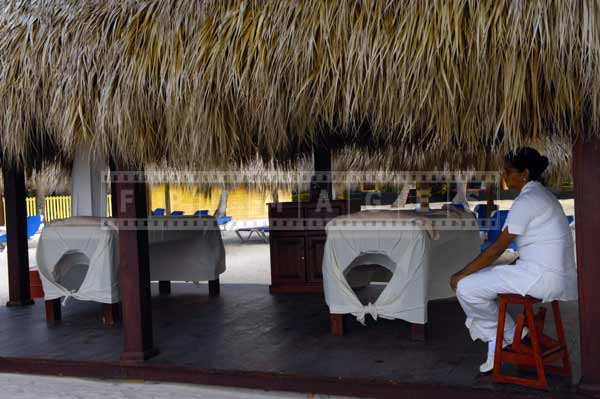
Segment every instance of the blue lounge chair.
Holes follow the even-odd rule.
[[[184,215],[184,211],[172,211],[171,214],[171,216],[182,216]]]
[[[221,217],[216,217],[217,223],[219,226],[224,225],[233,220],[233,217],[229,216],[219,216]]]
[[[38,214],[33,216],[27,216],[27,239],[29,240],[32,236],[36,234],[40,228],[41,224],[41,218]],[[0,245],[3,249],[6,244],[8,239],[7,234],[0,235]]]
[[[194,216],[208,216],[209,214],[209,210],[197,210],[194,214]]]
[[[156,208],[152,213],[153,216],[164,216],[166,211],[165,210],[164,208]]]
[[[266,234],[269,233],[269,226],[258,226],[254,227],[240,228],[235,230],[235,232],[238,237],[243,243],[250,241],[253,233],[255,233],[257,237],[265,243],[270,243]],[[245,239],[239,232],[247,232],[248,234]]]

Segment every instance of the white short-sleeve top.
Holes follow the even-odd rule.
[[[576,269],[573,238],[570,227],[562,207],[556,197],[539,182],[531,181],[526,184],[514,202],[508,214],[504,228],[508,228],[509,233],[517,235],[516,242],[519,255],[517,266],[526,268],[533,273],[539,274],[549,288],[544,300],[571,300],[577,298]],[[521,291],[526,291],[531,287],[521,287]]]

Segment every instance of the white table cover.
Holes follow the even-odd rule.
[[[402,319],[412,323],[423,324],[427,322],[427,300],[452,297],[454,294],[449,285],[451,275],[463,267],[479,253],[480,238],[478,229],[432,229],[427,220],[460,219],[469,224],[475,220],[471,212],[435,211],[424,214],[408,211],[365,211],[334,219],[326,225],[327,237],[323,261],[323,271],[325,298],[331,314],[353,314],[363,324],[367,313],[374,318]],[[374,264],[384,267],[394,274],[374,304],[363,305],[357,297],[346,277],[352,275],[351,271],[355,266]],[[407,220],[416,222],[413,228],[389,226],[395,221]]]
[[[150,266],[151,280],[184,281],[197,282],[217,279],[225,270],[225,251],[220,230],[214,217],[210,216],[201,218],[208,223],[204,226],[196,226],[192,229],[178,230],[148,230]],[[177,220],[197,220],[197,217],[184,217],[177,218]]]
[[[100,218],[90,217],[76,217],[68,219],[50,222],[43,228],[38,244],[36,258],[46,300],[73,297],[80,300],[86,300],[104,303],[119,303],[118,276],[118,231],[113,227],[101,228]],[[70,267],[88,263],[88,270],[80,287],[75,291],[71,291],[60,284],[61,274],[67,273]]]
[[[106,303],[119,303],[118,275],[119,265],[118,232],[115,227],[101,227],[101,218],[89,217],[77,217],[53,222],[45,226],[40,237],[36,256],[46,300],[72,297],[77,299]],[[189,281],[195,282],[213,280],[225,271],[225,251],[220,231],[214,218],[207,217],[208,223],[181,230],[170,229],[148,230],[150,267],[151,280]],[[69,290],[60,284],[60,274],[66,272],[70,266],[87,264],[89,268],[81,285],[77,290]],[[183,222],[191,218],[177,218]]]

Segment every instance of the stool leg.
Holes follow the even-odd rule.
[[[506,318],[507,304],[504,300],[500,299],[499,312],[499,317],[498,321],[496,342],[493,373],[493,378],[497,380],[500,376],[500,373],[502,361],[502,347],[504,335],[505,319]]]
[[[545,374],[543,360],[541,354],[541,350],[539,341],[538,336],[538,332],[536,327],[535,320],[533,313],[533,306],[529,303],[525,305],[525,311],[529,327],[534,359],[535,361],[536,369],[538,377],[534,384],[536,386],[542,388],[547,389],[548,387]]]
[[[564,330],[558,301],[553,301],[552,304],[553,313],[557,335],[558,339],[563,351],[563,359],[562,357],[563,365],[562,372],[564,376],[572,377],[572,373],[565,333]]]

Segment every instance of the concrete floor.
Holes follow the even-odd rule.
[[[24,375],[0,374],[1,398],[12,399],[92,399],[148,399],[170,397],[181,399],[203,398],[210,399],[305,399],[327,399],[342,398],[326,395],[300,394],[199,386],[193,385],[158,383],[136,381],[130,382],[122,382]],[[239,283],[246,284],[270,284],[269,251],[268,245],[258,241],[241,244],[234,232],[223,232],[223,239],[226,246],[226,258],[227,271],[220,277],[223,284]],[[0,305],[8,300],[8,288],[6,266],[6,250],[0,253]],[[30,248],[30,264],[35,264],[35,248]]]

